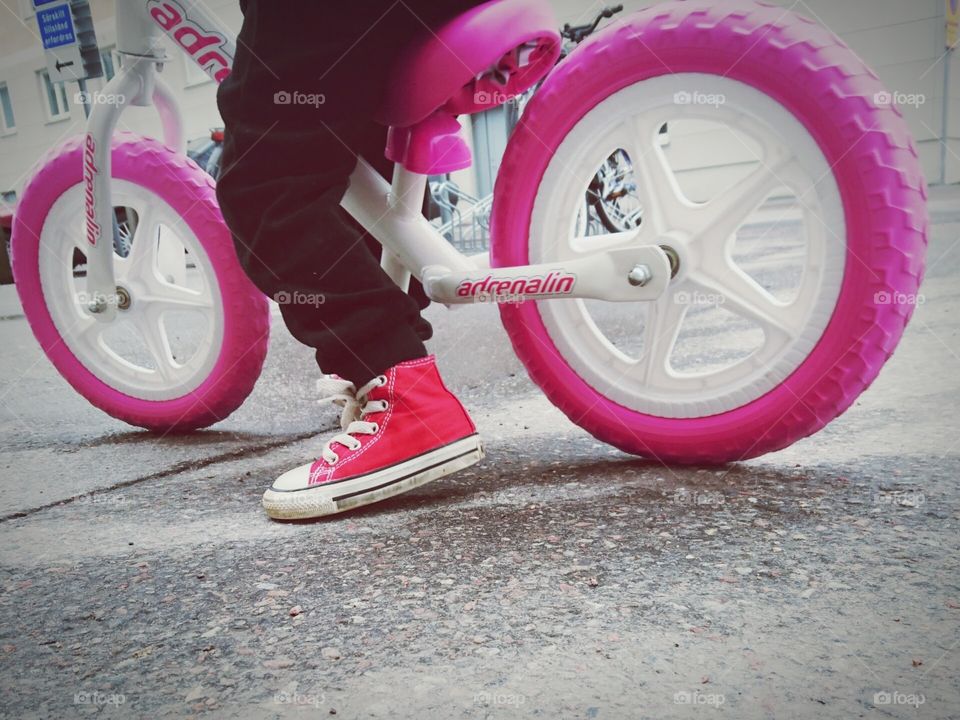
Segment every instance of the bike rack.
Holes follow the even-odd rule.
[[[438,231],[461,252],[469,253],[474,252],[479,253],[489,250],[490,217],[493,196],[489,195],[479,199],[460,189],[458,185],[451,180],[430,183],[430,194],[434,202],[441,210],[441,223],[438,227]]]

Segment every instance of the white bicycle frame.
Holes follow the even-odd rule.
[[[614,250],[600,251],[562,262],[491,269],[486,256],[466,256],[456,250],[420,212],[428,178],[396,164],[390,185],[365,160],[359,159],[341,204],[383,247],[382,267],[401,288],[407,289],[411,275],[420,279],[430,299],[447,304],[479,302],[516,302],[527,299],[590,298],[611,301],[656,300],[666,289],[671,273],[667,255],[656,245],[625,247],[628,237]],[[216,82],[224,80],[232,66],[236,47],[234,35],[198,3],[173,0],[116,0],[117,48],[124,62],[115,77],[106,84],[102,93],[115,96],[117,103],[96,103],[87,121],[84,158],[85,203],[88,245],[87,282],[90,312],[105,322],[115,317],[117,290],[114,278],[112,230],[114,220],[111,193],[111,137],[126,106],[155,106],[160,115],[165,143],[181,152],[185,149],[182,118],[172,91],[158,75],[167,59],[159,41],[164,33]]]

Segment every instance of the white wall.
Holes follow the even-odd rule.
[[[780,4],[825,23],[851,45],[876,71],[892,91],[923,95],[926,101],[917,108],[907,107],[903,110],[918,141],[928,182],[939,179],[939,139],[943,93],[944,2],[933,0],[775,0]],[[35,72],[44,66],[34,20],[28,17],[22,24],[15,17],[27,15],[28,0],[0,0],[6,7],[0,9],[0,81],[8,84],[16,116],[16,132],[0,137],[0,191],[13,190],[20,191],[34,161],[63,138],[81,132],[83,125],[83,109],[74,103],[69,119],[49,123],[44,114],[41,91]],[[164,68],[164,77],[178,92],[183,107],[188,139],[200,136],[220,123],[215,104],[215,85],[211,82],[188,86],[184,56],[167,47],[172,59]],[[960,182],[960,52],[953,52],[947,182]],[[95,0],[92,4],[101,48],[115,44],[115,30],[112,18],[113,0]],[[552,0],[562,21],[583,22],[601,6],[588,0]],[[122,128],[156,135],[160,128],[151,110],[134,108],[123,115]],[[241,19],[237,0],[205,0],[205,4],[227,25],[237,30]],[[624,0],[627,11],[651,4],[642,0]],[[72,103],[75,84],[67,94]],[[704,154],[713,144],[704,141]]]

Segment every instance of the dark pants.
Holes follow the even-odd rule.
[[[233,71],[218,90],[218,104],[226,127],[222,173],[216,188],[221,209],[232,232],[240,262],[258,289],[278,301],[287,327],[298,340],[316,349],[317,361],[324,372],[335,373],[359,385],[399,362],[427,355],[423,343],[433,331],[419,313],[428,302],[418,287],[404,294],[379,267],[379,246],[339,205],[358,155],[363,157],[387,177],[391,169],[383,154],[387,129],[371,120],[382,98],[390,67],[404,42],[479,2],[475,0],[444,2],[421,0],[351,0],[337,3],[312,0],[240,0],[244,15]]]

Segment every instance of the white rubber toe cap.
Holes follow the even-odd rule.
[[[285,491],[300,490],[309,487],[310,470],[311,470],[313,463],[308,463],[292,469],[286,472],[274,481],[271,490],[278,491]]]

